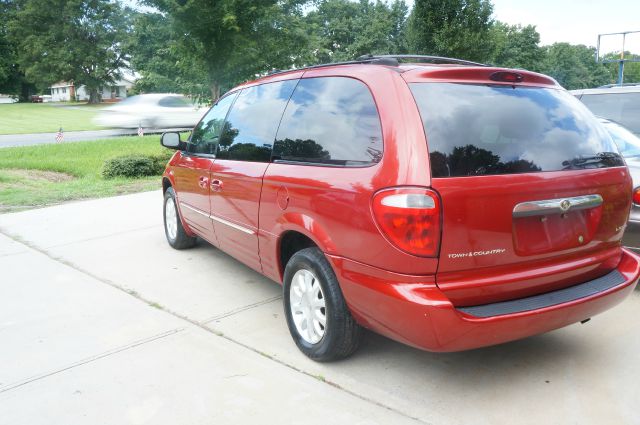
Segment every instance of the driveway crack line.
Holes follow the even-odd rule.
[[[116,232],[106,235],[96,236],[89,238],[52,245],[41,248],[35,246],[30,242],[26,241],[19,237],[10,233],[4,228],[0,226],[0,233],[31,248],[45,254],[47,249],[64,247],[86,242],[109,238],[115,236],[148,230],[154,228],[162,228],[162,225],[154,225]]]
[[[430,423],[373,399],[341,386],[341,385],[325,378],[320,378],[309,372],[301,369],[292,364],[263,352],[253,347],[231,337],[200,321],[197,321],[179,313],[162,306],[157,305],[154,301],[147,299],[136,292],[119,285],[109,280],[96,275],[62,258],[53,255],[44,249],[30,242],[22,240],[18,237],[6,233],[0,227],[0,233],[44,255],[53,260],[65,265],[102,283],[108,285],[129,295],[151,306],[153,306],[175,317],[183,320],[209,333],[217,336],[246,349],[262,357],[272,361],[285,367],[331,386],[341,391],[354,397],[377,406],[424,425],[431,425]],[[281,296],[262,301],[262,303],[272,302]],[[24,385],[29,382],[25,382],[16,386]],[[0,390],[1,393],[11,388]],[[217,316],[208,321],[214,320]],[[12,388],[16,388],[15,384]]]
[[[68,370],[72,369],[127,350],[176,334],[184,330],[186,328],[176,328],[156,335],[121,346],[93,356],[88,357],[79,361],[73,363],[60,369],[34,376],[21,381],[15,382],[4,386],[0,386],[0,393],[3,393],[42,379],[55,375]]]
[[[205,325],[220,319],[229,317],[242,312],[282,299],[282,294],[277,296],[273,297],[244,306],[219,314],[207,319],[200,322]]]

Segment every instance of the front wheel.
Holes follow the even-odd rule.
[[[166,191],[164,197],[164,206],[163,210],[165,234],[168,242],[170,246],[176,249],[184,249],[192,247],[196,244],[196,238],[188,235],[185,231],[180,218],[177,206],[175,193],[172,187],[169,187]]]
[[[362,329],[355,321],[348,309],[336,277],[324,254],[317,248],[306,248],[294,254],[286,265],[283,286],[283,299],[286,318],[290,332],[298,348],[311,359],[322,362],[336,360],[347,357],[357,349],[361,337]]]

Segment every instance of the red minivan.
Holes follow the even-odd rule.
[[[323,65],[279,73],[233,88],[211,108],[184,143],[177,133],[164,133],[161,144],[177,150],[163,176],[165,234],[172,248],[189,248],[200,237],[283,286],[284,309],[291,335],[301,351],[314,360],[325,361],[346,357],[356,349],[364,327],[401,342],[429,351],[456,351],[502,343],[583,321],[621,302],[634,288],[640,272],[639,257],[620,246],[631,205],[631,177],[612,140],[590,112],[550,77],[522,70],[502,69],[454,59],[431,57],[368,56],[354,62]]]

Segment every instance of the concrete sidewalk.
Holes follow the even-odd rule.
[[[462,353],[432,355],[368,333],[361,348],[350,360],[318,365],[298,352],[288,333],[282,311],[280,286],[266,279],[204,242],[192,250],[176,251],[167,246],[162,229],[161,192],[145,193],[69,204],[0,216],[0,395],[0,424],[112,424],[307,423],[562,424],[640,424],[638,411],[640,367],[639,291],[617,308],[596,317],[590,322],[514,343]]]

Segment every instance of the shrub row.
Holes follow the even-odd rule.
[[[159,155],[144,155],[138,154],[121,156],[105,160],[102,172],[102,176],[106,179],[110,179],[118,177],[123,177],[134,178],[148,176],[158,176],[162,174],[165,168],[167,162],[172,154],[171,150]]]

